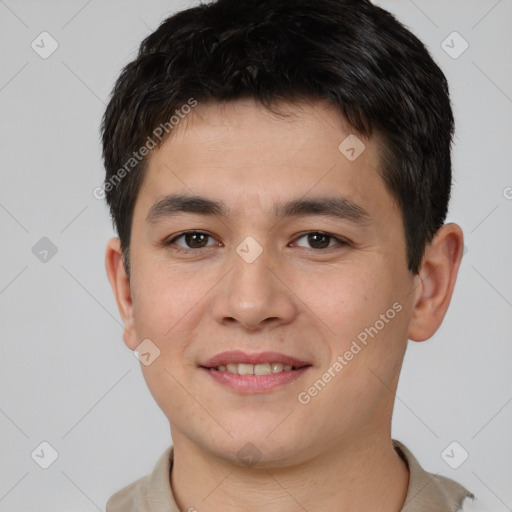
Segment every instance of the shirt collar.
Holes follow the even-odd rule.
[[[446,477],[430,473],[424,470],[409,450],[401,443],[394,440],[393,443],[395,450],[407,464],[409,471],[409,483],[406,497],[403,508],[400,512],[449,512],[459,510],[465,497],[475,498],[474,496],[462,486],[456,482]]]
[[[394,448],[406,464],[409,470],[409,481],[407,493],[404,505],[400,512],[450,512],[459,510],[465,497],[473,498],[472,494],[459,484],[449,478],[426,472],[407,448],[398,441],[393,441]],[[173,495],[170,483],[170,473],[173,464],[174,446],[170,446],[159,459],[151,475],[143,478],[115,494],[107,503],[107,512],[124,512],[128,510],[135,512],[180,512]]]

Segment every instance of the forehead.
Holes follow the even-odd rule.
[[[158,160],[159,155],[164,157],[169,146],[179,144],[182,149],[190,149],[190,145],[196,146],[197,157],[221,148],[225,157],[235,155],[243,161],[243,150],[249,161],[257,153],[263,158],[259,163],[274,162],[281,160],[299,160],[308,152],[315,148],[317,154],[320,150],[337,149],[340,142],[340,137],[344,138],[353,132],[350,126],[335,107],[324,101],[276,102],[268,109],[251,99],[240,99],[235,101],[200,103],[174,127],[167,141],[152,155],[151,159]],[[280,145],[283,151],[276,151]],[[331,151],[326,151],[326,158]],[[251,165],[258,163],[250,161]]]
[[[377,141],[356,135],[335,107],[323,102],[279,103],[272,107],[277,114],[249,99],[235,101],[199,104],[173,128],[167,140],[150,154],[145,175],[139,195],[153,202],[164,194],[177,192],[216,198],[227,204],[236,202],[240,213],[255,207],[270,212],[275,211],[275,201],[293,200],[300,196],[338,193],[356,203],[365,202],[365,198],[373,195],[374,202],[389,202],[390,198],[378,170],[379,164]]]

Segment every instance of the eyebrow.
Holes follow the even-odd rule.
[[[368,224],[370,220],[370,214],[363,208],[347,198],[340,196],[323,196],[312,198],[300,198],[274,206],[274,216],[280,220],[289,217],[322,216],[331,217],[361,225]],[[229,217],[229,210],[224,202],[210,199],[205,197],[194,195],[171,194],[164,197],[152,205],[146,217],[146,223],[156,223],[167,218],[177,216],[183,213],[189,213],[210,216],[216,216],[225,218]]]

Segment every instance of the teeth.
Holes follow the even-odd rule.
[[[284,367],[285,366],[280,363],[271,363],[272,373],[275,373],[283,371]]]
[[[254,365],[248,364],[238,364],[238,373],[242,375],[247,375],[254,374]]]
[[[267,375],[273,373],[278,373],[284,371],[290,371],[294,368],[290,365],[284,365],[280,363],[266,363],[254,365],[242,363],[238,364],[234,363],[228,363],[230,364],[217,366],[215,369],[219,371],[225,371],[242,375]]]
[[[262,364],[254,365],[254,374],[257,375],[267,375],[271,373],[271,367],[270,363],[266,363]]]

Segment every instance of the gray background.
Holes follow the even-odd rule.
[[[112,87],[121,67],[134,57],[138,43],[168,15],[194,2],[97,0],[49,1],[0,0],[0,33],[2,61],[0,68],[1,149],[0,228],[0,337],[0,511],[101,511],[110,494],[149,471],[170,441],[168,423],[146,389],[137,360],[121,341],[122,327],[104,269],[104,246],[113,233],[105,206],[91,192],[102,183],[103,171],[100,155],[99,122]],[[431,341],[410,344],[396,400],[393,434],[410,448],[427,470],[457,479],[497,510],[512,510],[512,376],[512,279],[509,267],[512,260],[512,178],[510,153],[512,102],[512,2],[508,0],[441,1],[383,0],[376,2],[393,12],[426,43],[450,81],[457,123],[454,163],[455,181],[449,218],[464,228],[467,248],[452,303],[444,324]],[[45,60],[31,48],[32,41],[49,50],[52,42],[39,36],[45,30],[60,46]],[[39,444],[46,440],[59,454],[48,470],[37,465],[50,462],[50,450]],[[44,254],[44,236],[58,249]],[[451,32],[457,31],[470,46],[456,58],[465,43]],[[469,458],[456,469],[462,458],[467,450]],[[446,457],[440,455],[455,440]]]

